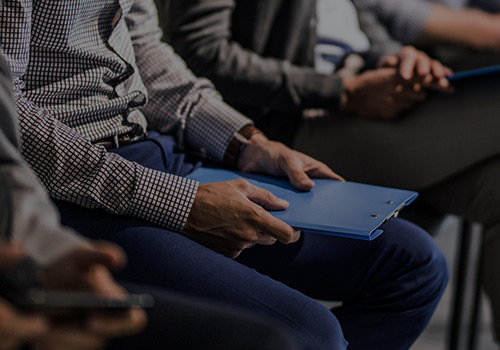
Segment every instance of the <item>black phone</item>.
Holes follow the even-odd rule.
[[[152,296],[148,294],[137,294],[103,295],[90,292],[56,291],[44,290],[37,288],[33,288],[24,293],[23,301],[18,306],[23,309],[44,311],[56,309],[81,310],[126,310],[133,307],[150,308],[154,306],[154,300]]]
[[[150,308],[154,306],[154,300],[152,296],[148,294],[127,294],[111,296],[106,296],[91,292],[67,291],[58,291],[44,290],[37,287],[39,268],[31,259],[25,258],[13,266],[0,270],[0,296],[20,310],[27,311],[35,311],[57,313],[67,313],[86,312],[92,310],[104,310],[115,311],[126,310],[132,307]]]

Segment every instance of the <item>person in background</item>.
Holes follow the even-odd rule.
[[[0,248],[0,266],[2,270],[12,269],[19,265],[17,273],[26,276],[34,276],[40,270],[43,287],[51,289],[76,289],[96,292],[105,295],[124,293],[124,289],[114,282],[107,268],[116,268],[123,264],[123,256],[121,250],[107,243],[91,244],[71,231],[60,226],[56,212],[35,177],[21,159],[17,152],[18,147],[15,106],[12,99],[12,88],[5,60],[0,51]],[[31,341],[42,349],[100,349],[109,339],[136,333],[142,330],[146,323],[146,315],[142,309],[132,309],[117,317],[102,316],[97,313],[89,315],[89,322],[85,327],[67,324],[53,327],[43,315],[32,314],[26,315],[21,313],[2,299],[0,293],[0,349],[17,349],[26,342]],[[30,260],[22,260],[28,255]]]
[[[411,46],[403,46],[392,38],[373,12],[355,8],[349,0],[295,0],[291,1],[241,0],[158,0],[165,40],[172,45],[196,74],[210,78],[222,94],[225,100],[254,119],[257,126],[269,134],[326,163],[351,181],[417,190],[421,195],[412,208],[438,215],[451,213],[482,223],[485,229],[484,262],[484,286],[493,307],[495,334],[500,340],[500,284],[497,277],[500,269],[500,188],[497,184],[500,172],[498,132],[500,128],[498,90],[498,74],[456,82],[453,94],[445,94],[426,88],[433,84],[440,90],[446,90],[448,85],[443,79],[450,71],[424,53]],[[403,6],[406,1],[383,1],[383,5],[397,4]]]
[[[89,237],[111,240],[126,250],[129,264],[117,274],[118,278],[162,287],[189,295],[231,304],[283,325],[297,337],[300,345],[307,349],[408,349],[426,326],[446,285],[448,274],[445,258],[425,231],[404,220],[392,219],[383,225],[384,235],[371,242],[318,235],[303,235],[270,214],[267,210],[283,210],[289,205],[269,192],[241,180],[200,184],[185,177],[197,164],[187,160],[193,152],[238,170],[288,177],[295,188],[306,192],[314,186],[313,178],[342,179],[323,163],[269,139],[244,116],[223,102],[211,83],[194,76],[168,45],[162,43],[154,0],[100,1],[5,0],[3,5],[0,38],[13,75],[14,95],[19,111],[22,154],[57,204],[64,224]],[[329,310],[314,299],[343,300],[342,306]]]
[[[328,1],[296,0],[286,3],[265,3],[240,0],[226,0],[216,3],[212,0],[187,1],[157,0],[165,41],[171,44],[196,74],[210,78],[228,103],[250,116],[271,138],[292,144],[304,110],[322,109],[335,112],[348,112],[372,119],[389,119],[397,116],[425,99],[427,88],[447,91],[449,84],[445,76],[451,72],[439,62],[412,47],[405,47],[391,38],[373,14],[367,11],[358,13],[349,0]],[[321,52],[326,45],[340,53]],[[325,61],[336,62],[328,68],[324,67]],[[352,56],[362,58],[361,63]]]
[[[11,96],[12,88],[5,61],[0,51],[0,323],[0,349],[5,350],[21,349],[23,345],[29,344],[40,350],[63,350],[132,349],[191,349],[195,348],[214,349],[300,349],[294,337],[276,323],[220,303],[213,303],[145,285],[132,284],[122,281],[131,292],[153,294],[156,304],[153,309],[148,309],[149,324],[147,330],[143,331],[147,324],[145,311],[137,308],[118,314],[89,313],[84,323],[73,322],[56,323],[44,312],[36,313],[18,309],[4,297],[12,297],[12,292],[20,296],[28,287],[42,287],[49,290],[86,291],[117,297],[126,293],[125,289],[114,281],[108,270],[116,270],[124,264],[124,254],[117,246],[102,242],[92,242],[61,226],[55,209],[34,175],[21,159],[17,151],[16,109]],[[21,285],[4,285],[15,278],[13,272],[23,278],[15,280]]]
[[[500,64],[500,1],[496,0],[407,0],[403,1],[367,0],[354,0],[359,9],[373,12],[384,26],[385,25],[390,35],[400,42],[407,45],[416,45],[432,53],[456,70],[463,70],[487,65]]]

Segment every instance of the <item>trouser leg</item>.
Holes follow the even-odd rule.
[[[422,192],[418,204],[445,213],[452,213],[483,224],[485,237],[483,255],[484,262],[483,279],[485,291],[491,303],[494,320],[495,337],[500,341],[500,281],[499,277],[500,271],[500,187],[498,182],[500,178],[500,157],[495,157],[457,175],[450,179]]]
[[[112,341],[107,350],[158,350],[162,349],[171,350],[190,350],[195,349],[218,350],[297,350],[301,349],[293,335],[278,323],[255,315],[246,310],[233,307],[206,299],[196,298],[146,285],[123,283],[130,293],[146,293],[154,295],[155,307],[146,310],[148,315],[148,325],[145,331],[137,335]]]
[[[238,260],[314,298],[343,301],[342,306],[332,310],[341,323],[344,334],[349,343],[349,349],[408,349],[427,324],[437,304],[446,284],[448,273],[445,258],[427,233],[416,226],[404,220],[394,219],[382,226],[384,233],[378,238],[371,242],[317,235],[305,234],[301,242],[300,250],[292,257],[287,251],[290,247],[279,245],[273,248],[261,247],[244,252]]]

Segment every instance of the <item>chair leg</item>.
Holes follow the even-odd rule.
[[[448,350],[458,350],[460,342],[464,303],[466,294],[467,267],[469,259],[470,247],[472,236],[471,230],[472,224],[466,220],[462,220],[461,227],[459,234],[459,239],[455,277],[454,293],[452,303],[452,316],[451,325],[449,329]]]
[[[468,350],[474,350],[476,349],[478,329],[478,325],[480,321],[481,309],[481,285],[482,281],[483,259],[483,246],[484,236],[483,232],[480,233],[479,248],[479,259],[476,266],[476,271],[475,275],[474,288],[473,302],[470,321],[469,337],[468,346]]]

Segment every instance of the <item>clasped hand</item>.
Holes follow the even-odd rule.
[[[391,119],[397,116],[402,112],[425,100],[427,95],[426,90],[437,90],[443,92],[451,92],[452,89],[446,76],[452,73],[450,69],[444,66],[438,61],[430,58],[427,54],[412,47],[408,46],[403,48],[396,54],[383,58],[380,63],[380,68],[367,71],[356,76],[344,78],[344,93],[342,97],[341,108],[367,118]]]
[[[285,210],[289,204],[268,191],[253,185],[243,179],[238,180],[200,185],[190,214],[183,230],[183,234],[208,247],[231,258],[236,258],[244,249],[251,248],[254,244],[272,245],[277,241],[287,244],[295,242],[299,239],[300,233],[282,221],[271,215],[267,210]],[[241,155],[237,165],[238,170],[247,172],[262,173],[275,176],[287,176],[295,188],[305,191],[309,190],[315,185],[310,177],[344,180],[324,164],[299,152],[294,151],[280,143],[271,141],[261,134],[257,134],[252,136]]]

